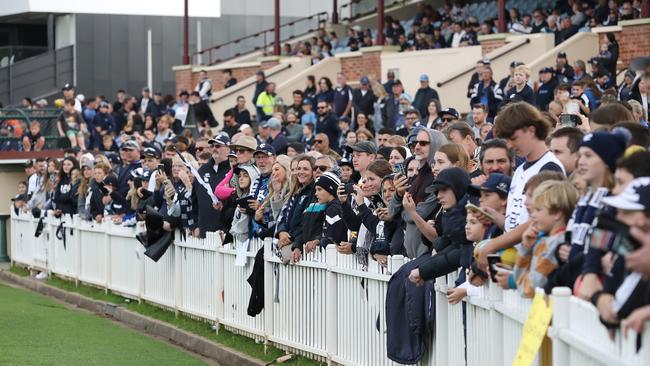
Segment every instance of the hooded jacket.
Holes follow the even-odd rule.
[[[466,239],[465,228],[467,212],[465,207],[468,201],[467,187],[470,183],[469,177],[466,171],[460,168],[450,168],[441,171],[433,184],[433,188],[451,187],[457,203],[451,208],[443,211],[438,220],[439,236],[431,243],[437,253],[431,259],[419,266],[422,279],[429,280],[449,273],[460,267],[469,268],[472,254],[472,243]]]
[[[303,213],[310,204],[316,200],[315,193],[315,182],[313,181],[305,186],[289,199],[283,212],[275,233],[288,232],[292,242],[297,243],[302,242],[303,224]]]
[[[76,213],[77,205],[77,199],[78,183],[72,182],[70,176],[66,174],[63,174],[55,190],[53,200],[56,209],[61,210],[63,214],[68,214],[73,215]]]
[[[238,206],[235,211],[230,232],[235,238],[241,241],[246,239],[249,235],[250,229],[249,225],[251,220],[248,214],[240,211]],[[238,175],[240,171],[245,171],[250,178],[249,188],[247,190],[243,190],[238,183],[235,189],[238,199],[248,196],[251,192],[250,188],[259,175],[259,170],[253,165],[248,164],[246,165],[242,165],[235,168],[234,173]]]
[[[428,194],[427,189],[433,183],[433,175],[430,167],[434,161],[434,154],[441,146],[447,143],[445,136],[439,131],[422,127],[419,129],[414,129],[413,133],[417,134],[421,130],[426,131],[429,135],[431,143],[429,146],[429,154],[426,165],[420,168],[412,183],[409,193],[413,195],[416,206],[416,212],[423,218],[431,217],[437,210],[439,205],[435,194]],[[405,223],[404,242],[406,253],[409,258],[416,258],[429,250],[422,240],[420,233],[410,214],[403,210],[402,203],[403,198],[396,194],[393,199],[389,209],[389,213],[391,217],[400,216]]]

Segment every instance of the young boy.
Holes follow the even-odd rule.
[[[316,179],[315,186],[315,194],[318,202],[312,203],[308,206],[303,215],[303,230],[302,237],[296,238],[292,247],[293,251],[293,263],[299,262],[302,252],[308,253],[314,250],[319,246],[323,248],[330,244],[337,244],[347,240],[347,228],[342,219],[343,216],[341,203],[337,198],[336,192],[341,182],[337,176],[331,172],[326,172]]]
[[[544,287],[550,274],[558,268],[559,262],[555,251],[565,240],[565,232],[567,224],[577,203],[578,193],[575,187],[568,181],[563,181],[546,181],[539,185],[534,191],[531,202],[531,225],[524,233],[513,272],[500,272],[496,275],[500,285],[504,288],[516,288],[524,298],[533,298],[536,287]]]
[[[30,122],[29,132],[24,135],[22,139],[23,151],[42,151],[45,144],[45,138],[41,134],[41,127],[40,122],[36,121]]]
[[[86,130],[86,126],[79,112],[75,108],[75,103],[76,99],[66,99],[64,106],[64,110],[57,119],[57,128],[61,136],[67,137],[70,142],[72,148],[76,148],[77,146],[82,150],[86,150],[84,138],[84,133]]]
[[[313,105],[310,99],[305,99],[302,104],[302,109],[304,113],[303,114],[301,118],[301,124],[304,126],[309,123],[315,125],[317,121],[316,114],[312,111]]]
[[[531,87],[527,85],[527,83],[530,77],[530,70],[524,65],[519,65],[514,70],[514,86],[510,89],[506,91],[504,99],[506,103],[509,102],[524,101],[532,105],[536,105],[536,101],[535,94]]]
[[[315,136],[314,134],[315,124],[311,123],[305,123],[303,129],[303,136],[301,141],[304,145],[305,149],[305,151],[310,151],[313,144]]]
[[[487,278],[483,278],[482,276],[485,272],[481,274],[475,273],[471,268],[467,277],[469,279],[455,288],[448,289],[447,294],[448,302],[453,305],[458,303],[466,296],[475,296],[477,287],[483,285]],[[486,227],[479,219],[479,215],[474,213],[473,211],[467,210],[467,221],[465,227],[465,233],[467,240],[473,242],[473,247],[478,247],[486,234]]]

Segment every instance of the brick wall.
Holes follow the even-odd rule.
[[[180,67],[179,70],[175,70],[176,78],[176,88],[177,94],[183,89],[190,91],[194,89],[200,78],[200,67],[194,65],[193,69],[195,70],[193,73],[192,68],[187,68]],[[259,69],[265,70],[277,65],[280,61],[276,60],[270,60],[268,61],[263,61],[259,66],[235,67],[232,68],[233,77],[239,81],[242,81],[250,77],[254,76]],[[213,93],[224,89],[225,82],[227,81],[224,72],[221,70],[207,70],[208,76],[212,81],[212,91]]]
[[[497,39],[481,41],[480,43],[482,50],[482,55],[484,56],[490,52],[506,44],[505,39],[505,38],[501,39]]]
[[[367,52],[361,53],[357,56],[341,58],[341,71],[349,81],[358,81],[363,76],[367,76],[377,80],[381,80],[381,51],[374,51],[372,52]]]
[[[619,64],[619,68],[623,67],[624,69],[629,64],[630,60],[636,57],[650,55],[650,23],[642,24],[637,24],[627,25],[626,22],[621,22],[622,32],[617,32],[616,37],[619,44],[619,59],[623,64]],[[605,37],[604,33],[600,38]]]

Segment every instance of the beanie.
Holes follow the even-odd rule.
[[[322,176],[318,177],[315,183],[316,186],[322,188],[335,197],[337,197],[337,190],[341,182],[339,178],[332,172],[325,172]]]
[[[596,132],[585,135],[578,147],[587,147],[592,149],[603,161],[608,167],[613,174],[616,169],[616,161],[624,154],[626,147],[625,139],[622,136],[608,132]]]

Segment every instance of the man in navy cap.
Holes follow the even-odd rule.
[[[428,113],[427,108],[430,101],[433,99],[440,101],[437,91],[429,86],[429,78],[427,74],[422,74],[419,79],[420,83],[420,87],[416,93],[415,98],[412,104],[419,112],[423,119]]]
[[[286,137],[282,132],[282,126],[280,121],[276,118],[272,117],[265,123],[267,128],[269,129],[268,134],[269,132],[268,142],[274,149],[277,154],[286,154],[287,149],[288,145],[288,141]]]
[[[562,51],[557,54],[555,72],[558,82],[566,83],[572,80],[574,80],[575,72],[571,65],[568,62],[566,52]]]
[[[554,91],[558,84],[557,79],[553,77],[554,75],[554,70],[550,67],[543,67],[539,72],[539,84],[538,89],[536,95],[536,102],[538,107],[543,111],[547,111],[549,103],[554,100]]]
[[[248,207],[254,211],[258,209],[267,196],[269,191],[269,186],[272,168],[276,160],[276,151],[271,144],[261,143],[254,152],[255,164],[259,170],[259,175],[256,180],[252,183],[250,192],[253,199],[249,200]],[[259,224],[255,221],[252,215],[250,219],[252,229],[252,233],[255,238],[258,235],[261,229]],[[269,122],[274,119],[273,117]]]
[[[360,113],[362,113],[367,116],[373,115],[374,111],[374,104],[377,99],[369,85],[369,80],[367,76],[360,77],[360,87],[352,92],[353,97],[352,99],[355,116]]]
[[[230,164],[228,158],[230,151],[230,140],[228,136],[222,133],[207,141],[211,149],[212,158],[198,169],[199,175],[204,182],[209,184],[211,189],[215,189],[219,182],[223,180],[230,169]],[[211,198],[202,186],[195,180],[193,183],[193,192],[196,192],[198,207],[198,226],[194,231],[193,235],[197,237],[205,237],[205,232],[213,232],[224,228],[224,219],[221,209],[213,207]]]
[[[484,217],[485,221],[490,223],[490,228],[486,231],[487,239],[502,234],[502,231],[497,224],[497,222],[502,223],[505,217],[507,199],[511,182],[511,177],[500,173],[491,173],[488,177],[481,185],[470,185],[468,188],[468,193],[479,197],[480,208],[494,219],[494,221]]]

